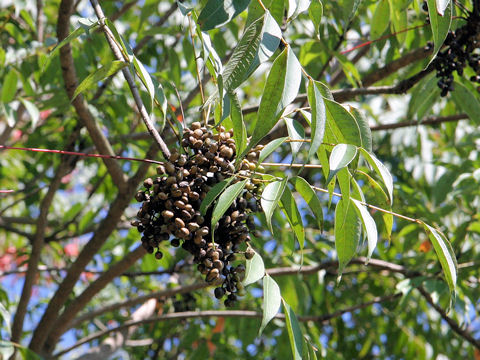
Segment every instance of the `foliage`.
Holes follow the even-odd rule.
[[[0,356],[84,358],[88,352],[94,358],[232,358],[294,359],[411,358],[426,359],[479,356],[480,346],[478,288],[480,253],[478,130],[476,125],[480,111],[478,45],[472,45],[467,67],[452,43],[462,26],[480,34],[479,1],[310,0],[192,1],[66,1],[7,1],[0,11],[0,120],[0,339]],[[164,163],[173,148],[180,149],[182,129],[198,121],[234,130],[238,166],[259,143],[264,146],[246,177],[254,176],[262,191],[251,242],[239,250],[235,263],[245,266],[245,294],[231,310],[217,301],[186,251],[161,244],[163,259],[157,260],[142,248],[138,231],[130,225],[140,207],[133,198],[144,178],[157,176],[151,162]],[[202,214],[212,211],[211,228],[220,225],[222,217],[250,180],[234,182],[229,177],[212,188],[201,205]],[[450,64],[448,85],[444,84],[444,64]]]

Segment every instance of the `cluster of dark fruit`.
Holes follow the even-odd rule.
[[[131,222],[142,235],[142,244],[149,253],[155,253],[156,259],[161,259],[163,255],[159,249],[160,243],[169,240],[171,245],[175,247],[180,246],[193,255],[198,269],[205,277],[206,281],[216,286],[214,293],[216,298],[220,299],[226,296],[225,305],[232,306],[238,297],[245,293],[240,279],[245,269],[243,265],[233,266],[232,263],[239,252],[244,253],[246,258],[251,258],[255,254],[249,246],[245,251],[239,251],[242,245],[250,241],[250,233],[254,228],[254,222],[251,213],[257,211],[260,205],[257,196],[259,189],[259,180],[252,177],[261,147],[257,147],[248,154],[237,170],[235,166],[236,146],[232,131],[226,131],[221,125],[215,134],[197,121],[184,131],[181,144],[187,153],[181,154],[175,149],[166,163],[157,167],[158,178],[153,179],[149,178],[144,181],[144,190],[139,190],[134,198],[143,204],[137,215],[137,220]],[[235,175],[231,183],[249,178],[242,193],[233,202],[216,225],[212,236],[211,221],[213,205],[202,215],[199,209],[202,201],[213,186],[219,182]]]
[[[453,91],[454,87],[453,83],[454,79],[453,74],[455,70],[459,76],[463,76],[464,68],[468,66],[473,69],[476,75],[471,76],[470,80],[475,82],[480,83],[480,51],[476,49],[480,48],[480,42],[478,36],[480,33],[480,19],[477,14],[472,13],[467,20],[466,24],[454,31],[449,31],[444,44],[446,48],[438,53],[434,62],[434,66],[436,71],[436,75],[439,79],[437,84],[441,91],[441,96],[445,97],[449,91]]]

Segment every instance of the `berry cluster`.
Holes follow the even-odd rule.
[[[220,299],[226,296],[225,305],[231,307],[239,296],[243,296],[244,290],[239,278],[245,269],[243,265],[233,266],[232,264],[240,250],[240,245],[250,241],[249,231],[254,230],[254,222],[251,213],[258,211],[260,204],[257,197],[260,182],[250,174],[255,168],[261,146],[252,150],[242,162],[238,171],[235,167],[236,146],[232,130],[227,131],[220,125],[215,133],[195,121],[189,129],[185,129],[181,143],[187,154],[181,154],[175,149],[166,163],[157,167],[158,176],[153,181],[150,177],[144,181],[144,190],[139,190],[134,198],[143,204],[137,215],[137,220],[131,221],[142,235],[142,244],[149,253],[155,253],[156,259],[161,259],[163,255],[159,248],[161,242],[169,240],[173,247],[180,246],[193,255],[198,269],[205,277],[206,281],[217,286],[214,292],[216,298]],[[199,209],[203,199],[215,184],[233,176],[232,184],[244,178],[249,178],[243,191],[233,202],[215,226],[213,240],[211,227],[212,205],[203,216]],[[244,252],[246,259],[253,256],[253,251],[248,247]]]
[[[480,83],[480,55],[477,50],[480,46],[480,42],[478,36],[480,33],[480,22],[477,14],[472,13],[467,20],[467,23],[454,31],[449,31],[444,44],[446,48],[438,53],[434,63],[437,78],[440,78],[437,84],[441,90],[441,97],[445,96],[454,89],[453,82],[454,81],[453,72],[456,71],[459,76],[463,76],[464,68],[468,65],[476,74],[469,79],[472,81]]]

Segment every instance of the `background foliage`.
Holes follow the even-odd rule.
[[[478,15],[478,1],[406,0],[275,1],[101,1],[57,1],[3,1],[0,10],[0,151],[0,320],[0,356],[26,358],[55,356],[84,359],[109,358],[196,359],[233,357],[240,359],[327,358],[435,359],[479,356],[480,342],[478,287],[479,244],[478,127],[480,104],[473,67],[453,74],[453,89],[444,97],[437,85],[435,54],[449,49],[443,44],[449,29],[456,30]],[[251,243],[257,254],[247,262],[246,294],[232,310],[216,300],[185,251],[166,248],[160,262],[141,248],[137,230],[129,225],[139,208],[133,197],[144,178],[155,174],[154,165],[134,159],[162,161],[168,149],[180,146],[176,134],[189,124],[206,119],[234,128],[239,149],[249,149],[260,143],[273,151],[263,161],[263,210],[256,218],[258,230]],[[107,155],[102,158],[24,150],[34,148]],[[154,138],[144,129],[150,120],[162,138]],[[114,161],[113,156],[134,158]],[[243,126],[250,139],[243,137]]]

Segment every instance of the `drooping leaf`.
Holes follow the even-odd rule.
[[[265,269],[263,260],[261,256],[256,252],[252,258],[246,260],[245,271],[245,277],[242,283],[245,286],[254,283],[264,277],[265,273]]]
[[[263,279],[263,316],[261,325],[259,331],[260,336],[266,326],[275,316],[278,312],[281,305],[281,295],[280,290],[278,285],[269,275],[265,275]]]
[[[207,31],[226,24],[247,8],[251,0],[209,0],[204,7],[198,17],[197,23],[198,23],[203,31]]]
[[[338,171],[349,164],[355,157],[357,153],[357,147],[353,145],[347,144],[337,144],[332,150],[329,160],[330,168],[330,173],[327,182],[329,182]]]
[[[303,337],[298,320],[295,313],[286,301],[282,298],[282,303],[284,308],[287,331],[289,336],[293,359],[298,360],[302,360],[303,346]]]
[[[309,158],[316,153],[323,140],[325,132],[326,118],[326,112],[324,100],[317,82],[311,79],[309,79],[307,90],[307,95],[308,99],[311,109],[311,142],[308,157]]]
[[[274,140],[273,140],[264,147],[260,152],[259,158],[258,161],[259,165],[261,163],[272,153],[289,138],[285,137],[281,137],[283,138],[278,138]]]
[[[211,227],[213,229],[219,220],[228,209],[233,202],[239,195],[245,186],[248,179],[245,179],[226,188],[224,192],[220,196],[215,206],[212,214]],[[212,238],[213,236],[213,230],[212,232]]]
[[[371,23],[370,30],[370,39],[374,40],[379,38],[385,31],[388,27],[390,20],[390,15],[389,0],[381,0],[377,2]]]
[[[231,177],[216,184],[209,190],[204,199],[203,199],[199,209],[202,215],[206,215],[205,214],[208,208],[214,201],[223,191],[231,182],[231,181],[235,178]]]
[[[301,124],[297,121],[293,119],[285,117],[284,119],[290,139],[295,141],[289,142],[292,150],[292,156],[295,157],[298,152],[303,144],[301,140],[305,140],[305,133],[304,129]]]
[[[81,93],[88,89],[92,88],[96,88],[98,82],[108,77],[109,76],[115,74],[119,70],[127,66],[128,64],[127,62],[115,60],[104,66],[98,69],[93,73],[87,76],[79,85],[75,90],[74,95],[73,93],[72,101]]]
[[[257,144],[271,130],[278,120],[286,106],[294,100],[298,92],[301,80],[301,66],[292,50],[287,46],[274,62],[267,79],[260,104],[258,112],[256,125],[247,149],[251,148]]]
[[[73,40],[86,32],[86,31],[94,29],[99,25],[98,21],[96,22],[92,22],[89,26],[87,30],[86,30],[84,25],[83,24],[72,32],[64,39],[54,47],[50,53],[48,55],[45,62],[42,66],[43,69],[47,68],[47,67],[51,60],[59,51],[62,47],[69,43]]]
[[[386,167],[371,153],[360,147],[360,150],[367,161],[374,170],[381,178],[387,190],[390,200],[390,204],[393,205],[393,180],[392,176]]]
[[[287,177],[283,180],[270,183],[265,187],[262,193],[261,200],[261,205],[266,217],[266,221],[272,234],[273,232],[271,221],[272,216],[274,211],[278,204],[286,186]]]
[[[376,225],[374,220],[365,205],[364,205],[357,200],[351,199],[357,210],[357,213],[362,221],[363,227],[367,235],[368,246],[368,250],[367,261],[370,259],[376,246],[378,238],[378,234]]]
[[[268,60],[277,48],[281,37],[281,31],[277,23],[267,11],[264,16],[258,19],[248,26],[225,67],[222,74],[224,83],[224,88],[226,92],[231,92],[237,88],[260,64]]]
[[[407,117],[412,118],[416,113],[416,119],[421,120],[426,113],[431,109],[433,105],[438,99],[439,93],[440,95],[440,90],[437,85],[437,79],[433,73],[431,75],[422,80],[413,90],[407,113]]]
[[[289,187],[285,186],[283,193],[280,200],[280,204],[295,235],[299,243],[300,251],[303,252],[304,245],[305,239],[305,232],[300,212],[299,211],[294,198]]]
[[[467,114],[470,119],[478,124],[480,121],[480,103],[477,96],[476,96],[466,87],[462,84],[456,81],[454,90],[455,91],[451,92],[453,99],[459,108]]]
[[[423,223],[425,229],[432,243],[443,270],[444,276],[452,294],[454,294],[456,285],[457,277],[457,261],[454,253],[450,243],[443,233],[442,233],[431,226],[425,223]]]
[[[336,174],[337,179],[340,190],[341,193],[343,198],[348,199],[350,198],[351,190],[351,179],[353,178],[348,168],[344,167],[343,166]]]
[[[304,178],[297,176],[290,178],[290,182],[294,185],[296,190],[303,198],[308,205],[317,221],[320,229],[324,228],[323,227],[323,213],[322,206],[319,199],[317,195],[311,186]]]
[[[447,4],[447,6],[440,12],[437,7],[437,0],[427,0],[428,6],[428,10],[430,21],[430,25],[432,30],[434,47],[432,58],[433,59],[436,55],[442,46],[449,30],[451,25],[452,17],[452,13],[451,4]],[[442,11],[443,15],[440,15]]]
[[[406,7],[408,6],[408,2],[393,0],[389,0],[390,13],[390,17],[393,30],[397,39],[400,44],[404,44],[406,37],[406,32],[404,31],[407,27],[407,14]]]
[[[150,96],[151,104],[150,109],[151,107],[152,109],[155,96],[156,90],[155,92],[155,87],[153,82],[151,76],[145,68],[143,64],[140,62],[136,56],[134,56],[133,59],[133,64],[138,76],[139,76],[149,95]]]
[[[356,254],[361,232],[360,221],[356,213],[355,207],[349,199],[342,199],[337,204],[335,212],[335,225],[334,229],[335,239],[335,246],[339,262],[339,274],[341,274],[348,263]]]

